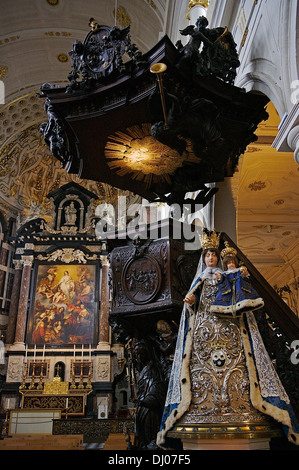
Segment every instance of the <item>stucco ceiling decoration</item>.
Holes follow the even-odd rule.
[[[51,155],[49,150],[42,140],[39,129],[39,125],[35,124],[30,127],[19,134],[5,146],[0,154],[0,205],[6,214],[14,214],[18,219],[18,226],[23,223],[29,217],[44,217],[47,222],[51,220],[53,213],[51,201],[46,197],[48,194],[64,184],[74,181],[98,195],[98,203],[105,202],[115,204],[118,193],[117,190],[107,185],[87,180],[82,180],[73,175],[69,175],[61,167],[58,161]]]
[[[247,257],[252,261],[271,284],[281,286],[299,275],[299,259],[298,255],[299,237],[299,217],[298,198],[299,194],[298,183],[299,169],[291,153],[278,152],[270,146],[278,132],[279,117],[272,103],[266,107],[270,117],[267,123],[262,123],[257,130],[258,140],[255,145],[250,147],[239,161],[239,170],[232,179],[231,184],[237,213],[238,227],[238,244]]]

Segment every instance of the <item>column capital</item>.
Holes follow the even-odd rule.
[[[31,255],[27,256],[28,255],[22,255],[22,261],[24,266],[29,266],[31,267],[33,263],[34,259],[35,258]]]
[[[109,260],[107,255],[100,255],[100,258],[102,266],[108,266],[110,265]]]
[[[21,259],[14,259],[13,262],[14,268],[15,270],[20,269],[18,270],[22,269],[23,263]]]

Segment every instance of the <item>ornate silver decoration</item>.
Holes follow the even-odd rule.
[[[204,283],[198,311],[196,315],[193,342],[193,348],[190,366],[192,393],[192,401],[189,411],[184,415],[178,424],[205,424],[249,422],[263,422],[264,416],[251,405],[249,386],[249,379],[238,318],[226,317],[209,313],[210,306],[214,299],[217,289],[215,281],[207,279]]]

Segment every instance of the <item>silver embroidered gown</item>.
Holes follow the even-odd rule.
[[[191,383],[192,399],[188,410],[177,422],[172,430],[168,433],[169,437],[192,438],[216,438],[267,437],[269,433],[273,436],[273,420],[254,408],[251,403],[250,394],[249,380],[240,327],[240,318],[210,313],[210,307],[214,300],[217,290],[217,280],[206,279],[203,283],[199,304],[195,319],[192,352],[189,366]]]

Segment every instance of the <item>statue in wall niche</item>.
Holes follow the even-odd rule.
[[[74,205],[74,203],[72,200],[69,205],[64,208],[65,216],[65,225],[75,225],[77,217],[77,211]]]
[[[205,16],[200,16],[194,25],[190,25],[179,32],[184,36],[190,36],[188,43],[184,46],[179,42],[177,43],[181,56],[177,66],[181,71],[187,71],[191,64],[196,76],[204,76],[213,75],[231,84],[234,82],[236,75],[236,70],[240,65],[235,43],[232,35],[227,28],[220,27],[212,29],[208,28],[208,21]]]

